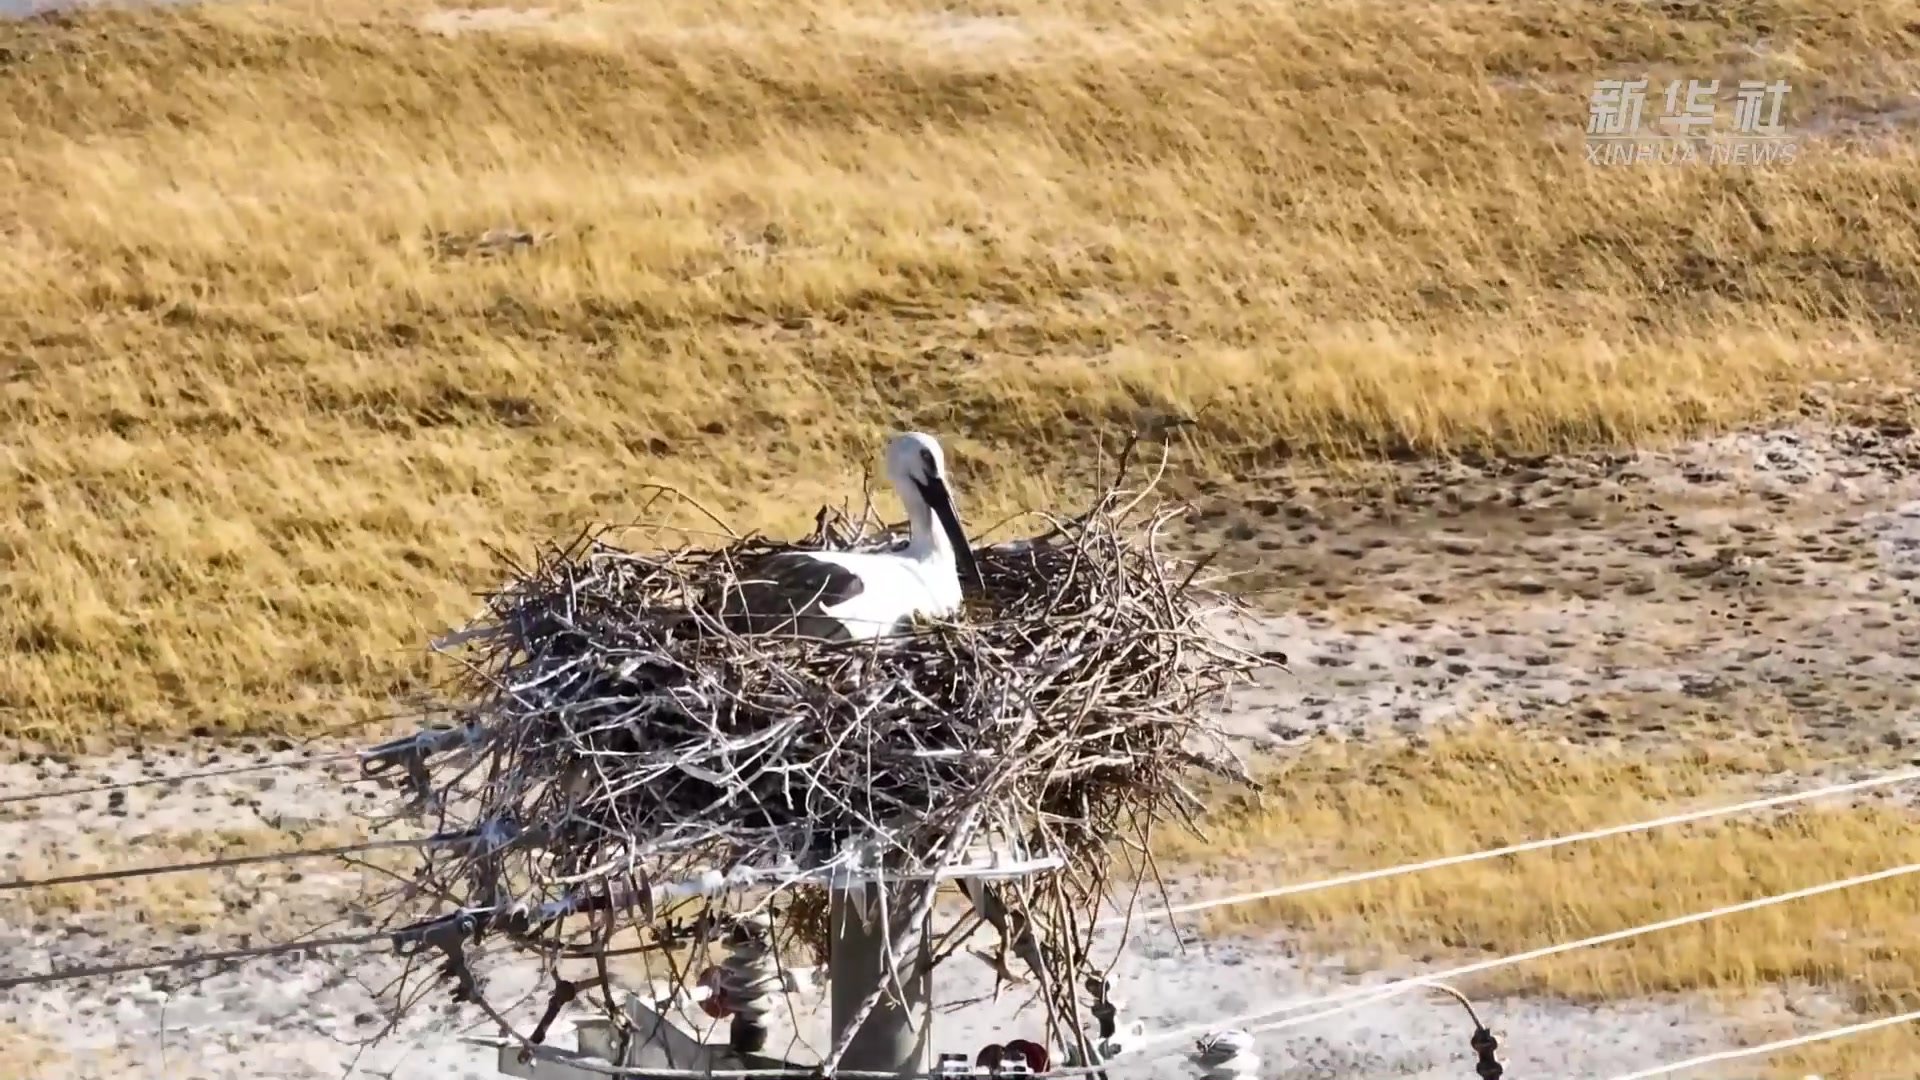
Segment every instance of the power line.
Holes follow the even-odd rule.
[[[1252,1034],[1299,1026],[1467,976],[1582,949],[1621,942],[1641,936],[1920,872],[1920,863],[1913,863],[1576,940],[1394,981],[1375,987],[1360,987],[1311,1001],[1271,1006],[1202,1025],[1191,1025],[1153,1035],[1136,1045],[1141,1049],[1181,1038],[1238,1027],[1267,1016],[1321,1006],[1322,1010],[1242,1028]],[[144,961],[63,969],[43,974],[0,978],[0,990],[93,977],[239,960],[311,949],[360,946],[383,940],[398,941],[402,936],[423,937],[421,926],[400,932],[384,931]],[[1721,1052],[1622,1076],[1612,1080],[1641,1080],[1696,1066],[1757,1055],[1920,1019],[1919,1011],[1757,1046]],[[818,1074],[804,1070],[740,1070],[684,1075],[741,1078],[812,1077]],[[1038,1076],[1078,1076],[1139,1061],[1134,1053],[1123,1053],[1101,1066],[1052,1070]],[[454,919],[486,914],[486,909],[469,909],[422,926],[446,924]],[[633,1074],[632,1070],[594,1068],[590,1063],[576,1062],[590,1070],[616,1077]],[[650,1075],[681,1077],[673,1071],[645,1070]],[[1145,1060],[1156,1061],[1173,1055],[1164,1051]],[[842,1073],[851,1080],[865,1073]]]
[[[200,964],[249,959],[311,949],[361,946],[391,938],[392,931],[333,937],[216,952],[198,953],[152,960],[67,968],[39,975],[23,975],[0,978],[0,991],[26,986],[48,984],[109,975],[184,967]]]
[[[1441,857],[1267,889],[1200,900],[1136,913],[1134,918],[1147,921],[1378,880],[1638,832],[1919,780],[1920,771],[1911,771],[1779,795],[1473,852]],[[402,840],[375,841],[334,847],[221,858],[207,861],[90,872],[42,879],[0,882],[0,892],[225,868],[238,866],[331,857],[394,848],[456,842],[476,838],[477,832]],[[364,755],[350,753],[298,762],[266,763],[82,789],[8,797],[0,802],[13,802],[188,779],[318,763]],[[1121,925],[1129,920],[1125,915],[1098,919],[1096,926]]]
[[[491,919],[506,909],[498,906],[462,908],[405,927],[325,938],[310,938],[289,942],[213,952],[194,953],[145,961],[71,967],[40,974],[0,977],[0,991],[31,985],[45,985],[101,976],[242,960],[313,949],[362,946],[383,941],[391,945],[398,956],[410,958],[431,950],[444,954],[448,963],[443,972],[460,980],[462,990],[472,993],[473,979],[463,954],[465,942],[478,936]]]
[[[1772,1042],[1699,1056],[1609,1078],[1609,1080],[1645,1080],[1705,1065],[1768,1055],[1776,1052],[1889,1027],[1920,1021],[1920,1009],[1902,1014],[1778,1040]]]
[[[1279,1019],[1249,1028],[1252,1033],[1298,1026],[1370,1005],[1447,980],[1783,903],[1920,872],[1916,863],[1498,958],[1371,987],[1357,988],[1312,1001],[1273,1006],[1205,1025],[1193,1025],[1149,1037],[1141,1046],[1233,1027],[1268,1016],[1326,1005],[1322,1011]],[[1920,771],[1909,771],[1494,848],[1177,905],[1135,914],[1135,919],[1152,920],[1481,861],[1920,780]],[[236,857],[193,863],[90,872],[32,881],[0,882],[0,892],[302,859],[331,857],[383,849],[475,841],[484,831]],[[359,946],[394,937],[389,931],[121,964],[74,968],[42,975],[0,978],[0,990],[26,985],[244,959],[310,949]],[[295,768],[369,756],[369,752],[349,752],[297,761],[263,763],[81,788],[0,798],[2,804],[286,768]],[[1920,1017],[1913,1013],[1670,1065],[1614,1079],[1637,1080],[1669,1072],[1894,1025]],[[749,1077],[812,1076],[809,1072],[761,1070],[700,1075]],[[1118,925],[1128,920],[1124,916],[1101,919],[1096,925]],[[453,734],[435,731],[414,737],[447,739]],[[1077,1075],[1082,1070],[1055,1070],[1051,1075]],[[1122,1064],[1130,1054],[1106,1066]]]
[[[75,788],[45,790],[26,794],[0,797],[0,805],[93,794],[284,769],[304,768],[358,759],[362,766],[358,780],[376,779],[392,770],[406,773],[406,783],[415,789],[416,796],[427,796],[428,777],[424,763],[433,756],[463,746],[474,747],[488,739],[488,731],[475,722],[452,727],[432,726],[379,744],[367,749],[308,757],[289,761],[261,762]]]
[[[1431,986],[1435,981],[1447,981],[1591,947],[1607,945],[1658,932],[1891,879],[1920,872],[1920,863],[1909,864],[1576,940],[1546,946],[1511,955],[1471,963],[1423,975],[1396,980],[1374,987],[1358,987],[1314,1000],[1261,1008],[1205,1025],[1191,1025],[1148,1037],[1142,1046],[1200,1034],[1214,1029],[1239,1027],[1276,1014],[1327,1005],[1327,1009],[1301,1016],[1288,1017],[1246,1028],[1252,1032],[1275,1030],[1307,1024]]]
[[[1816,788],[1506,846],[1392,866],[1251,892],[1212,898],[1136,913],[1136,917],[1146,921],[1398,876],[1621,835],[1919,780],[1918,770]],[[267,863],[334,857],[387,849],[457,844],[487,838],[488,828],[467,832],[222,858],[197,862],[96,871],[38,879],[0,882],[0,892],[201,871]],[[297,762],[259,764],[203,773],[133,781],[131,785],[175,782],[198,775],[218,775],[328,761],[324,758]],[[11,797],[6,802],[107,789],[126,785],[104,785],[99,788]],[[1110,926],[1126,922],[1124,915],[1100,919],[1095,925]],[[333,756],[335,760],[367,755],[351,752]]]
[[[1554,837],[1543,838],[1475,852],[1452,855],[1249,892],[1194,901],[1098,920],[1095,926],[1118,926],[1133,921],[1152,921],[1217,908],[1285,897],[1487,860],[1710,819],[1908,782],[1920,781],[1920,769],[1790,793]]]
[[[192,772],[73,788],[44,790],[25,794],[0,797],[0,805],[12,804],[125,790],[143,787],[182,783],[193,780],[217,778],[260,772],[318,766],[349,760],[359,755],[357,751],[277,762],[261,762]]]
[[[324,848],[295,850],[227,857],[190,863],[179,863],[86,872],[40,879],[25,879],[0,882],[0,892],[167,875],[251,865],[337,857],[380,850],[448,845],[472,841],[480,837],[480,833],[459,833],[404,839],[379,840]]]
[[[1135,920],[1148,921],[1390,878],[1692,822],[1919,780],[1920,771],[1910,771],[1693,811],[1474,852],[1436,858],[1255,891],[1205,899],[1134,913]],[[231,857],[197,862],[90,872],[42,879],[0,882],[0,892],[198,871],[257,864],[334,857],[385,849],[458,842],[478,835],[470,833]],[[0,803],[17,802],[280,768],[289,768],[365,756],[356,751],[294,762],[264,763],[108,785],[0,798]],[[1110,916],[1097,921],[1096,927],[1126,924],[1128,916]]]

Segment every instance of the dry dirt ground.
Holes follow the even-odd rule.
[[[1692,740],[1731,746],[1779,739],[1782,716],[1812,748],[1806,773],[1855,777],[1915,756],[1911,677],[1920,630],[1920,438],[1901,430],[1807,428],[1731,435],[1659,452],[1564,457],[1521,464],[1401,466],[1374,497],[1327,498],[1325,485],[1300,472],[1199,496],[1189,547],[1214,549],[1263,609],[1253,632],[1294,662],[1236,699],[1229,723],[1274,762],[1341,737],[1356,745],[1488,714],[1580,744],[1631,746],[1637,759]],[[338,1077],[381,1022],[379,990],[399,967],[375,948],[272,958],[236,970],[125,976],[6,993],[0,1000],[0,1032],[39,1055],[24,1077]],[[336,843],[388,797],[321,760],[298,769],[6,806],[0,832],[9,878],[218,852]],[[1513,1076],[1598,1077],[1837,1022],[1860,989],[1790,962],[1788,974],[1721,993],[1558,994],[1552,981],[1463,984],[1504,1040]],[[379,875],[323,863],[243,869],[10,898],[0,949],[15,970],[117,960],[142,953],[281,939],[342,917]],[[1157,1031],[1280,1000],[1310,997],[1477,954],[1414,928],[1391,963],[1359,958],[1391,933],[1359,936],[1283,912],[1261,924],[1138,933],[1116,968],[1129,1017]],[[1413,996],[1262,1038],[1273,1077],[1468,1076],[1466,1029],[1452,1007]],[[336,751],[251,745],[221,752],[162,750],[108,760],[21,759],[0,770],[0,790],[13,792]],[[457,1030],[486,1030],[475,1013],[418,1013],[359,1060],[361,1070],[402,1077],[491,1076],[484,1053],[458,1043]],[[1899,1060],[1900,1046],[1870,1040],[1844,1057],[1773,1062],[1708,1076],[1869,1076]],[[939,1043],[966,1051],[1018,1027],[1019,990],[939,1020]],[[1584,792],[1569,778],[1565,805],[1542,807],[1547,832],[1636,817],[1625,784]],[[1614,928],[1565,919],[1554,897],[1525,897],[1512,878],[1513,900],[1551,941]],[[1191,859],[1172,889],[1201,896],[1272,879]],[[488,999],[503,1003],[540,992],[525,965],[497,964]],[[981,993],[986,966],[961,957],[942,976],[942,1001]],[[1738,843],[1721,859],[1730,900],[1767,891],[1745,881]],[[1301,817],[1276,846],[1323,847],[1329,825]],[[1868,862],[1897,863],[1915,839],[1890,833]],[[1776,791],[1799,783],[1791,770],[1762,768],[1749,786]],[[1802,885],[1824,880],[1822,862],[1793,856]],[[1140,1075],[1188,1075],[1178,1060],[1135,1068]],[[1328,869],[1310,856],[1285,868],[1303,878]],[[1893,998],[1915,986],[1910,972],[1879,987]],[[509,1012],[524,1025],[539,1011],[535,1000]],[[1867,906],[1824,917],[1876,917]],[[796,1023],[817,1037],[818,1016]],[[351,918],[318,932],[350,932]]]
[[[1315,495],[1312,485],[1277,479],[1250,498],[1225,495],[1197,513],[1204,542],[1220,546],[1234,581],[1276,614],[1264,621],[1265,644],[1289,652],[1294,673],[1272,679],[1270,736],[1283,740],[1329,731],[1358,731],[1385,717],[1404,729],[1466,714],[1488,700],[1520,709],[1574,709],[1573,733],[1594,738],[1680,729],[1712,706],[1790,712],[1813,736],[1853,750],[1903,746],[1920,736],[1914,668],[1920,645],[1920,443],[1904,427],[1735,434],[1664,452],[1578,456],[1498,465],[1430,464],[1398,469],[1391,496],[1355,502]]]

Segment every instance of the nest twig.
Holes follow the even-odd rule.
[[[465,669],[451,696],[482,736],[468,753],[435,761],[431,773],[448,828],[477,830],[483,841],[421,861],[415,893],[501,913],[515,947],[548,956],[589,954],[624,925],[660,936],[672,905],[697,894],[707,919],[787,909],[775,922],[825,957],[824,876],[836,870],[939,875],[974,835],[1064,861],[1051,886],[1010,888],[1021,929],[1045,941],[1050,985],[1077,987],[1116,839],[1144,851],[1155,823],[1193,820],[1200,807],[1180,777],[1196,768],[1245,779],[1202,711],[1211,696],[1260,662],[1219,642],[1206,623],[1224,601],[1158,552],[1158,534],[1176,510],[1139,511],[1147,492],[1115,483],[1085,513],[1046,524],[1034,537],[976,550],[987,597],[961,617],[877,641],[839,643],[735,632],[707,604],[750,558],[787,549],[874,550],[897,542],[896,531],[825,509],[813,534],[795,545],[746,536],[709,550],[623,551],[601,529],[549,550],[488,599],[485,614],[459,635]]]

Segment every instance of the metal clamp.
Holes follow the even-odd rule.
[[[1260,1063],[1252,1034],[1242,1029],[1230,1029],[1211,1033],[1198,1039],[1189,1060],[1197,1069],[1200,1080],[1253,1080]]]
[[[395,954],[404,958],[412,958],[427,950],[439,951],[446,958],[440,975],[456,980],[452,1000],[457,1003],[472,1001],[477,995],[477,985],[465,953],[465,945],[470,935],[476,942],[485,928],[485,913],[460,911],[412,925],[395,932],[390,938]]]
[[[411,790],[416,805],[431,805],[433,801],[431,777],[425,765],[431,757],[459,746],[477,746],[484,740],[485,731],[478,722],[471,720],[458,727],[430,728],[380,744],[361,752],[361,776],[368,779],[376,779],[399,769],[406,773],[405,784]]]

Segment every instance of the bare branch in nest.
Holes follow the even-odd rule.
[[[548,551],[487,600],[484,614],[449,643],[465,672],[448,693],[452,710],[486,729],[465,753],[431,763],[444,829],[472,828],[485,841],[433,854],[417,868],[412,894],[491,911],[486,930],[543,959],[594,957],[601,968],[620,933],[662,943],[687,937],[676,907],[697,902],[704,921],[768,912],[787,940],[824,956],[823,872],[884,867],[888,874],[937,874],[962,858],[970,834],[998,837],[1064,861],[1052,880],[996,889],[991,913],[1063,1010],[1073,1010],[1116,843],[1144,852],[1156,822],[1193,822],[1198,806],[1181,779],[1195,768],[1246,779],[1203,711],[1217,692],[1263,663],[1219,641],[1206,622],[1226,601],[1158,554],[1157,533],[1179,510],[1139,511],[1154,485],[1124,489],[1125,470],[1088,510],[1029,537],[975,552],[992,611],[876,641],[840,643],[732,632],[708,604],[735,582],[734,566],[776,550],[878,549],[894,539],[871,519],[823,509],[813,535],[794,546],[746,536],[717,549],[621,550],[596,531]]]

